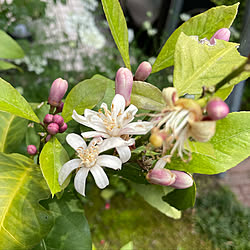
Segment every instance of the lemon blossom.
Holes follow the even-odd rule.
[[[111,168],[117,170],[121,169],[122,164],[121,160],[117,157],[110,155],[98,155],[101,153],[116,146],[127,146],[131,145],[135,142],[132,140],[125,141],[120,138],[113,138],[109,140],[104,140],[99,137],[95,138],[87,145],[83,138],[79,135],[72,133],[65,138],[67,142],[76,152],[76,154],[79,159],[73,159],[65,163],[60,170],[58,180],[61,186],[73,170],[77,170],[77,172],[74,181],[75,190],[84,196],[85,196],[85,191],[86,179],[89,172],[93,175],[95,181],[97,186],[101,189],[105,188],[109,184],[109,180],[102,167],[106,167]]]
[[[108,108],[106,103],[102,103],[101,108],[98,112],[89,109],[85,109],[84,116],[80,115],[74,110],[72,115],[73,119],[83,125],[91,128],[96,131],[85,132],[81,134],[84,138],[99,137],[108,138],[105,140],[109,140],[113,138],[121,138],[125,140],[129,139],[129,135],[141,135],[145,134],[150,131],[153,126],[152,122],[140,121],[131,123],[135,115],[138,110],[136,106],[131,104],[125,111],[125,100],[123,96],[119,94],[116,94],[112,102],[111,111]],[[129,160],[131,156],[131,152],[128,146],[115,146],[116,149],[123,163]]]

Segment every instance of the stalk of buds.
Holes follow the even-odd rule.
[[[150,63],[145,61],[141,63],[138,67],[134,76],[134,80],[137,81],[145,81],[151,73],[152,69],[152,67]]]
[[[226,28],[222,28],[215,32],[215,34],[211,37],[210,42],[211,45],[215,45],[216,43],[215,39],[227,41],[229,41],[230,37],[230,30]]]

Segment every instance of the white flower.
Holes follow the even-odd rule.
[[[112,138],[112,140],[104,140],[101,138],[95,138],[87,145],[83,138],[79,135],[72,133],[67,136],[66,139],[68,143],[77,153],[76,153],[79,159],[75,159],[71,160],[64,164],[60,170],[58,180],[60,185],[62,185],[66,179],[73,170],[78,169],[74,180],[74,184],[76,191],[85,196],[85,188],[86,180],[89,170],[93,176],[97,186],[101,189],[105,188],[109,184],[109,180],[102,167],[106,167],[111,168],[116,170],[121,169],[122,164],[121,160],[117,157],[109,155],[98,155],[101,153],[116,146],[120,146],[131,145],[131,140],[125,141],[120,138]]]
[[[114,138],[120,137],[124,139],[128,139],[130,135],[142,135],[147,133],[153,126],[151,122],[131,122],[134,118],[135,115],[138,110],[136,106],[130,105],[125,111],[125,100],[123,96],[116,94],[112,102],[111,111],[109,111],[106,104],[102,103],[101,107],[104,111],[104,113],[100,110],[97,112],[87,109],[86,108],[84,112],[84,116],[78,115],[76,111],[73,111],[73,119],[82,124],[97,131],[85,132],[81,134],[84,138],[99,137],[108,138],[107,140]],[[116,149],[123,163],[129,160],[131,156],[130,150],[128,146],[121,146],[123,147],[115,146]]]

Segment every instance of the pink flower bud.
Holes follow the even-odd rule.
[[[29,155],[36,155],[37,153],[37,149],[35,145],[28,145],[27,147],[27,151]]]
[[[217,97],[218,98],[214,98],[209,101],[206,107],[207,112],[208,116],[211,120],[219,120],[224,118],[228,115],[229,111],[229,108],[227,104],[219,98]]]
[[[110,203],[106,203],[105,205],[105,209],[108,210],[110,209]]]
[[[47,142],[51,139],[51,135],[50,134],[48,135],[47,136],[45,140]]]
[[[54,113],[61,113],[63,109],[64,103],[65,102],[61,102],[59,107],[56,108],[56,112]]]
[[[130,103],[130,98],[132,90],[133,81],[133,77],[132,73],[129,69],[121,67],[118,71],[117,70],[115,81],[115,94],[119,94],[123,96],[124,97],[126,102],[126,106],[128,106]]]
[[[156,168],[151,170],[150,170],[147,175],[146,178],[148,181],[149,182],[152,184],[167,186],[168,186],[174,183],[176,178],[175,174],[173,174],[170,170],[163,168]]]
[[[141,81],[145,81],[151,73],[152,69],[152,67],[150,63],[145,61],[141,63],[138,67],[134,76],[134,80]]]
[[[51,89],[50,87],[50,92],[48,100],[48,102],[51,106],[58,107],[60,106],[60,103],[68,88],[68,83],[67,81],[62,79],[63,78],[57,78],[52,84]]]
[[[58,124],[60,128],[64,123],[64,120],[62,116],[57,114],[53,116],[53,122]]]
[[[226,28],[221,28],[223,29],[219,29],[218,32],[217,30],[210,40],[210,44],[215,45],[216,43],[215,39],[227,41],[229,41],[230,37],[230,30]]]
[[[62,133],[66,131],[67,129],[67,124],[65,123],[59,128],[59,132]]]
[[[47,130],[49,134],[54,135],[58,133],[59,131],[59,125],[56,123],[50,123],[47,128]]]
[[[188,174],[184,172],[181,171],[171,170],[172,173],[175,174],[176,178],[175,182],[172,185],[171,183],[171,187],[178,189],[185,189],[192,186],[193,185],[193,181],[192,177]]]
[[[51,114],[46,114],[43,121],[45,123],[43,124],[48,124],[52,122],[53,120],[53,115]]]

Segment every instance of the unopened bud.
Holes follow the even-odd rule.
[[[219,98],[213,98],[213,99],[209,101],[206,107],[206,110],[209,118],[211,118],[213,120],[219,120],[224,118],[228,115],[229,111],[229,107],[228,106],[224,101]]]
[[[59,131],[59,125],[56,123],[50,123],[47,128],[47,130],[50,135],[54,135],[58,133]]]
[[[51,135],[50,134],[48,135],[47,136],[45,140],[47,142],[51,139]]]
[[[53,116],[53,122],[58,124],[60,128],[64,123],[64,120],[62,116],[57,114]]]
[[[151,144],[155,147],[161,147],[163,144],[163,140],[162,136],[158,135],[160,134],[154,133],[152,134],[151,135],[149,140]]]
[[[145,81],[151,73],[152,69],[152,67],[150,63],[145,61],[141,63],[138,67],[134,76],[134,80],[139,81]]]
[[[62,79],[63,78],[57,78],[52,84],[51,89],[50,87],[50,92],[48,100],[48,102],[51,106],[58,107],[60,106],[60,103],[68,88],[68,83],[67,81]]]
[[[67,124],[65,123],[59,128],[59,132],[62,133],[66,131],[67,129]]]
[[[132,90],[133,82],[133,76],[130,70],[122,67],[117,71],[115,81],[115,94],[119,94],[123,96],[126,102],[126,106],[128,106],[130,103],[130,99]]]
[[[27,147],[27,151],[29,155],[36,155],[37,153],[37,149],[35,145],[28,145]]]
[[[191,175],[190,177],[190,175],[186,173],[181,171],[171,170],[171,171],[176,177],[175,181],[172,185],[171,183],[171,187],[178,189],[185,189],[191,187],[193,184],[193,180]]]
[[[50,124],[53,120],[53,115],[51,114],[46,114],[43,121],[45,125],[46,124]]]
[[[161,185],[165,186],[169,186],[175,182],[176,178],[175,174],[170,171],[170,170],[163,168],[157,168],[150,170],[147,175],[146,178],[151,184]]]
[[[210,40],[210,44],[215,45],[213,44],[217,44],[216,43],[215,39],[227,41],[229,41],[230,37],[230,30],[227,28],[221,28],[223,29],[219,29],[218,32],[217,30]]]

